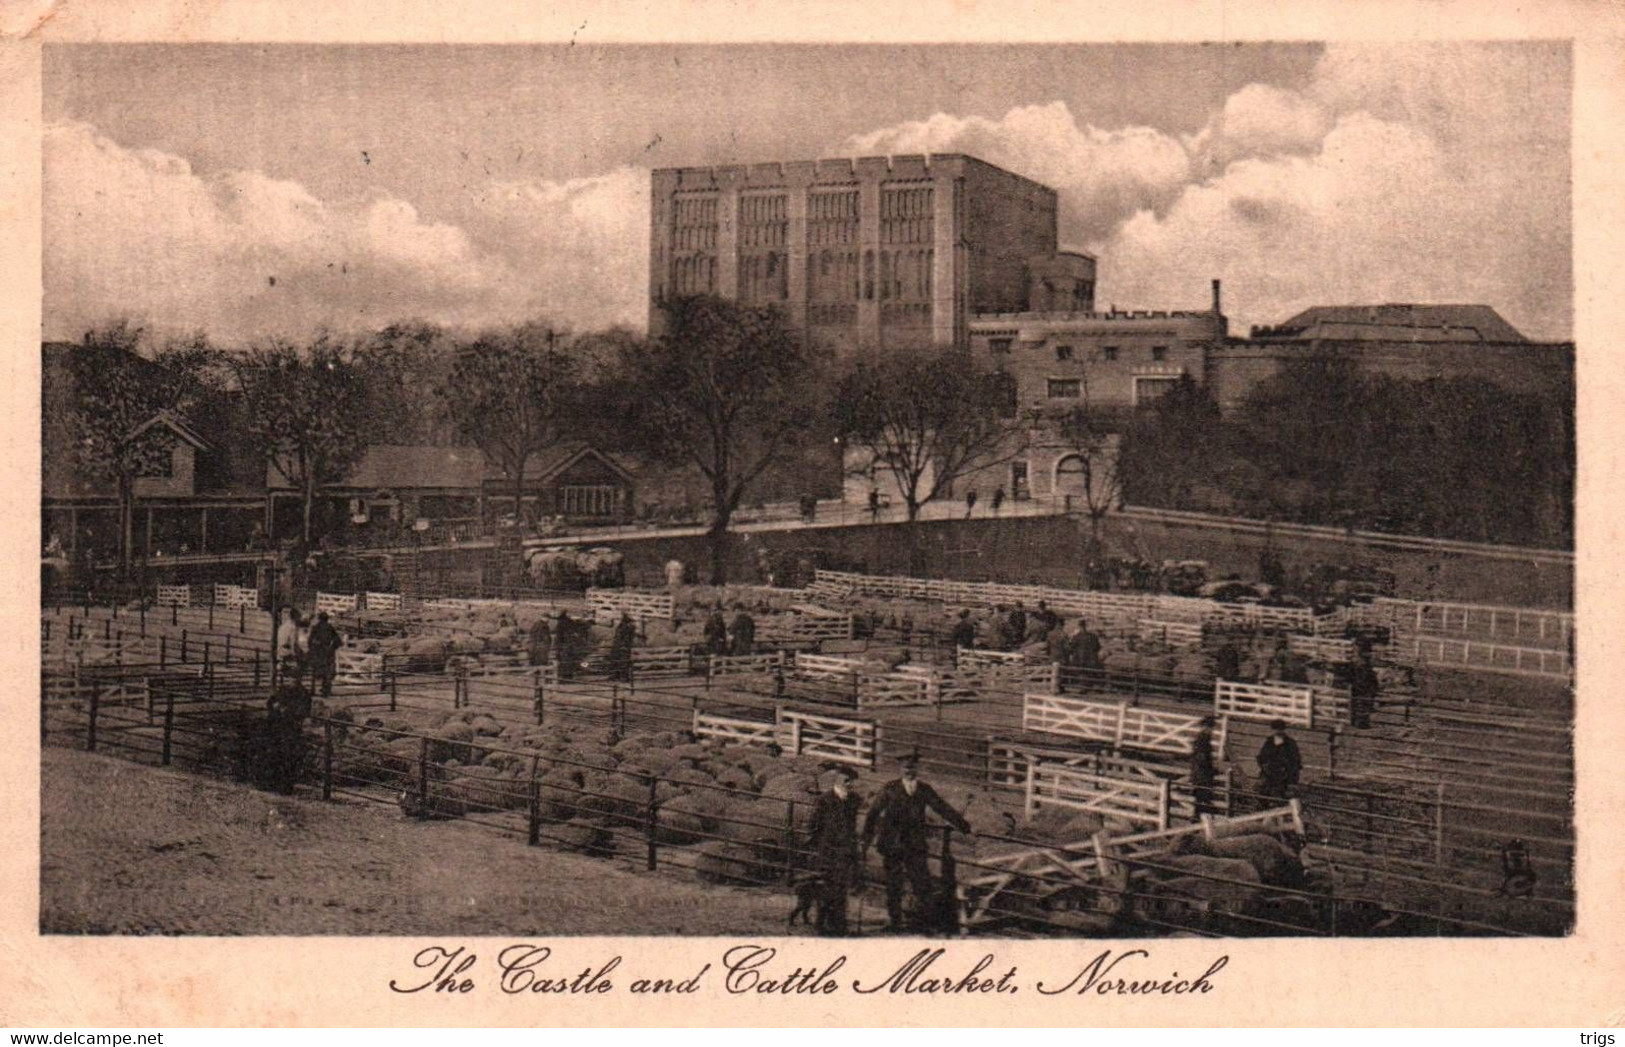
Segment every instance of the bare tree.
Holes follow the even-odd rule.
[[[460,349],[448,380],[441,391],[457,429],[481,448],[489,461],[498,466],[511,486],[516,526],[522,517],[526,465],[532,456],[561,442],[569,434],[577,377],[575,362],[558,349],[558,334],[546,325],[532,324],[486,334]]]
[[[260,441],[273,467],[300,492],[302,503],[302,541],[311,542],[313,508],[319,487],[342,480],[363,452],[363,388],[348,349],[323,335],[305,348],[278,339],[254,348],[233,361],[243,394],[250,430]]]
[[[666,330],[661,339],[625,348],[623,362],[636,408],[640,446],[653,457],[693,464],[707,480],[712,492],[712,518],[709,530],[713,584],[725,581],[728,528],[750,484],[812,430],[819,403],[817,370],[805,346],[777,309],[752,307],[712,296],[693,296],[665,302]]]
[[[858,362],[840,381],[836,407],[838,426],[847,445],[865,452],[865,466],[889,472],[896,482],[910,522],[917,520],[924,506],[949,491],[961,476],[1011,460],[1026,448],[1027,422],[1017,415],[1008,377],[981,371],[969,351],[934,349],[892,352]]]
[[[1092,547],[1098,550],[1101,539],[1101,529],[1106,516],[1121,503],[1123,490],[1120,464],[1118,427],[1110,417],[1086,404],[1072,406],[1056,419],[1053,430],[1064,457],[1074,457],[1080,462],[1083,508],[1089,520]]]

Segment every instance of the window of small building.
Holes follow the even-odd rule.
[[[1081,394],[1081,381],[1077,379],[1060,379],[1052,378],[1047,380],[1049,399],[1077,399]]]
[[[1074,360],[1074,350],[1072,346],[1066,345],[1056,347],[1055,351],[1057,362],[1064,362]]]
[[[990,352],[996,355],[1008,355],[1011,351],[1013,343],[1013,339],[1009,338],[994,338],[989,340],[988,345]]]
[[[1166,360],[1167,350],[1167,346],[1153,346],[1151,352],[1151,357],[1153,362],[1162,362]]]
[[[1119,357],[1119,348],[1115,346],[1104,346],[1101,351],[1103,360],[1109,362],[1117,361]]]

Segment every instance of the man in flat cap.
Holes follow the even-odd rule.
[[[1297,743],[1287,734],[1287,726],[1284,720],[1276,719],[1270,723],[1270,734],[1263,743],[1256,758],[1259,769],[1258,794],[1265,799],[1289,800],[1303,766]]]
[[[902,905],[905,880],[914,895],[916,912],[932,897],[932,879],[929,868],[926,811],[934,811],[947,823],[962,832],[970,832],[969,823],[928,785],[918,779],[919,753],[911,753],[900,758],[900,777],[888,783],[880,792],[866,817],[863,832],[863,848],[866,853],[871,843],[876,842],[883,858],[890,932],[907,930]]]
[[[813,856],[813,867],[822,882],[817,902],[816,930],[822,936],[845,936],[848,932],[847,913],[849,893],[859,874],[857,815],[861,800],[851,789],[851,783],[858,775],[853,768],[843,764],[829,764],[828,768],[831,780],[829,787],[820,793],[811,820],[809,846]]]

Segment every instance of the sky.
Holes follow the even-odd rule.
[[[537,318],[579,329],[646,323],[649,169],[657,167],[929,152],[968,152],[1058,190],[1062,246],[1097,255],[1099,307],[1204,308],[1209,278],[1221,278],[1234,334],[1316,305],[1391,302],[1486,302],[1532,338],[1571,338],[1570,53],[1566,44],[1424,44],[609,46],[49,45],[45,50],[45,337],[76,339],[90,326],[126,318],[162,334],[202,331],[223,344],[366,330],[414,318],[468,330]]]

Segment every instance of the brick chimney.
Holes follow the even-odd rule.
[[[1211,311],[1215,314],[1222,314],[1221,301],[1221,279],[1215,278],[1211,280],[1212,288],[1212,307]]]

